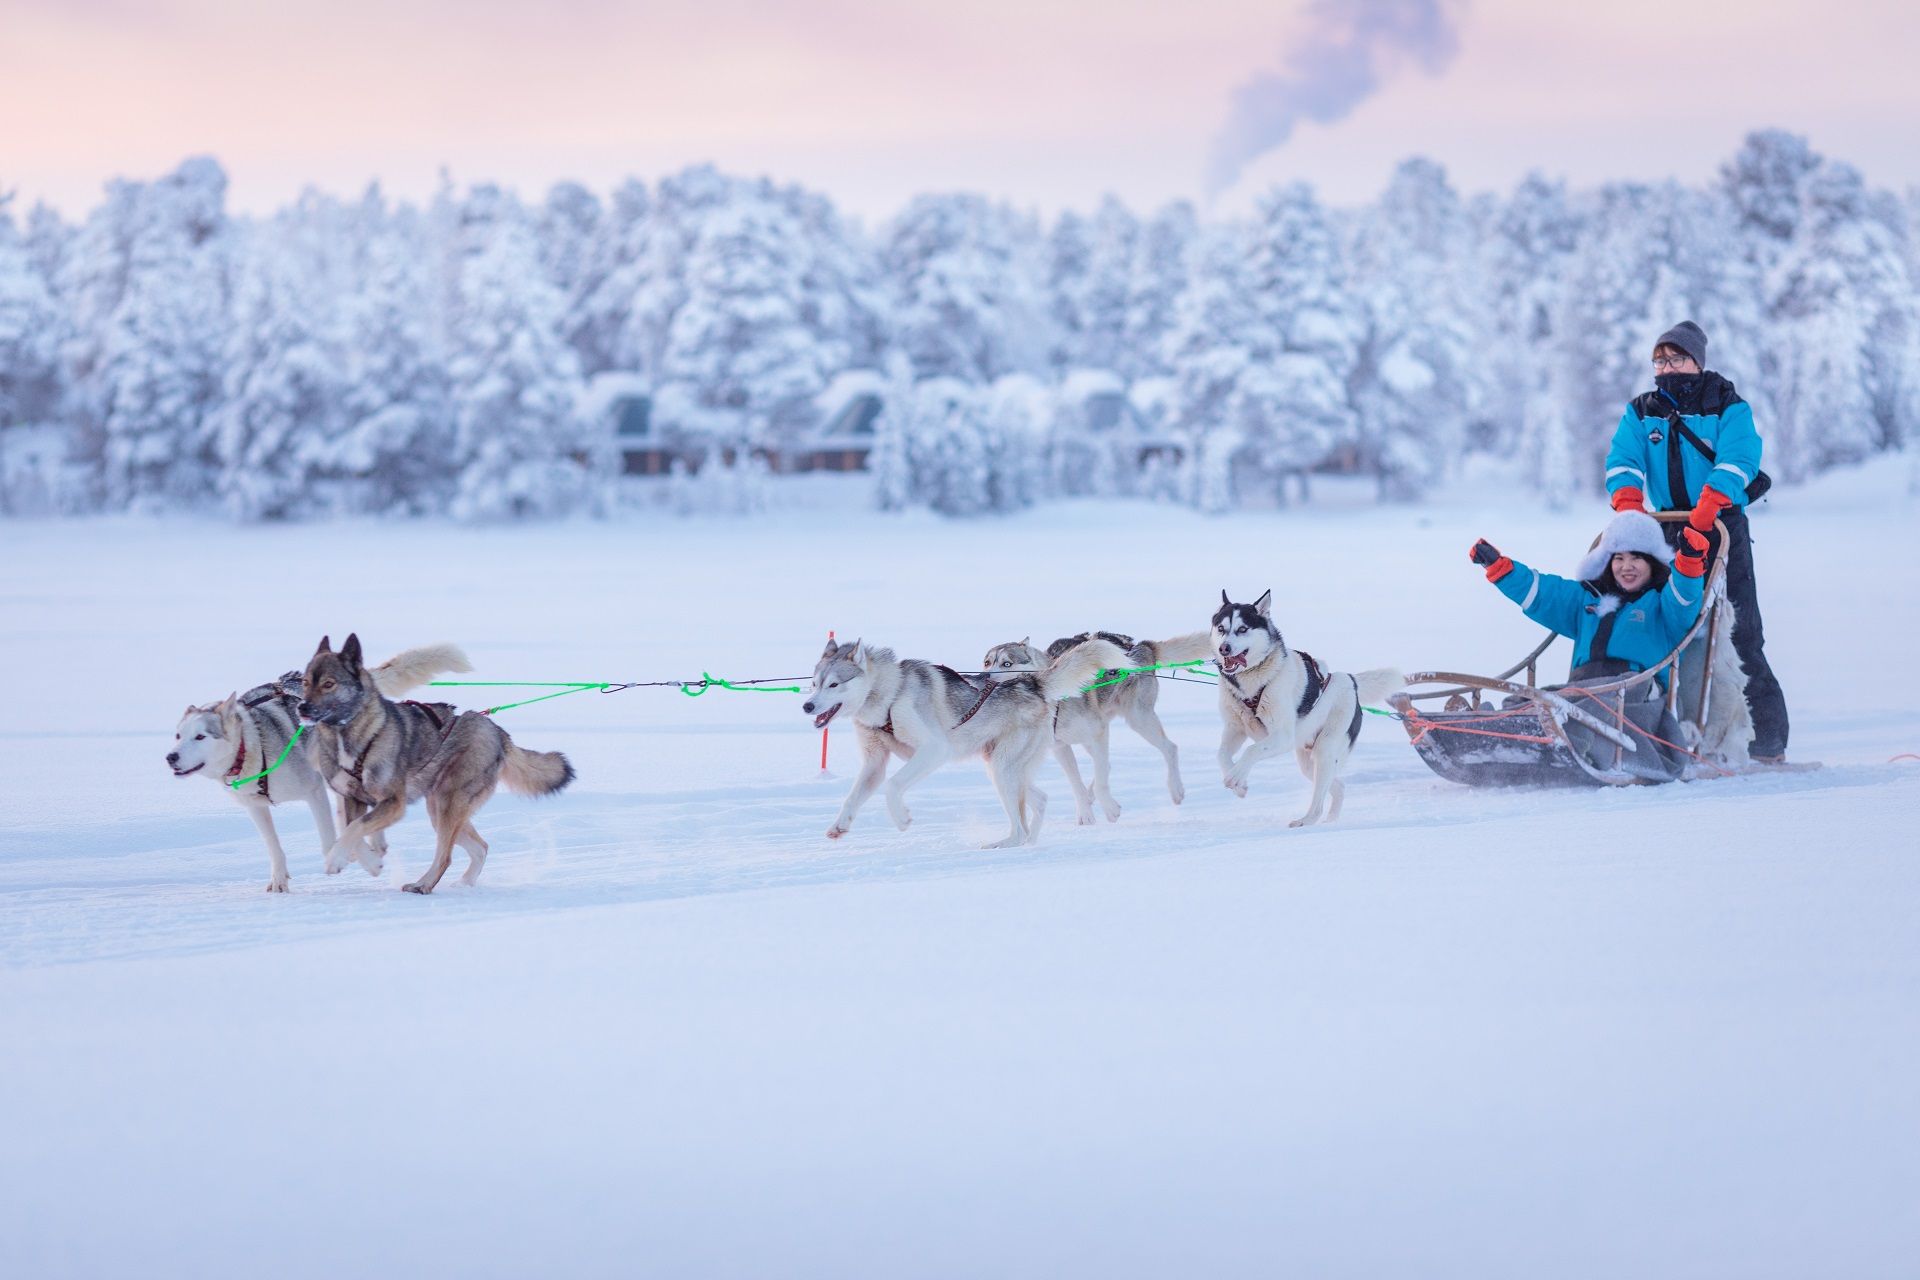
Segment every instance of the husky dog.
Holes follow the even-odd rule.
[[[333,846],[337,832],[327,804],[328,789],[304,751],[286,752],[299,724],[298,706],[302,684],[301,672],[289,672],[278,679],[207,706],[189,706],[176,729],[176,744],[165,758],[177,778],[198,774],[221,783],[247,811],[268,847],[271,866],[268,892],[286,892],[290,878],[271,814],[272,805],[303,799],[312,811],[324,852]],[[457,645],[437,645],[404,651],[368,672],[383,693],[396,696],[447,672],[471,672],[471,665]],[[359,845],[353,852],[371,874],[379,874],[385,839],[376,835],[373,850]],[[263,772],[285,753],[287,759],[269,774]],[[262,775],[238,788],[231,783],[257,774]]]
[[[447,703],[390,702],[363,663],[358,635],[350,635],[337,654],[324,636],[303,674],[304,697],[297,706],[302,719],[312,724],[310,758],[329,787],[341,797],[345,828],[328,852],[328,870],[343,867],[357,844],[401,820],[410,800],[424,796],[436,839],[435,859],[421,879],[403,886],[408,892],[430,894],[448,868],[455,842],[470,856],[462,883],[475,884],[489,849],[470,821],[501,781],[518,794],[533,796],[558,792],[577,776],[564,754],[522,750],[487,715],[458,711]]]
[[[1109,789],[1109,723],[1119,716],[1160,752],[1165,760],[1169,795],[1175,804],[1182,803],[1185,793],[1179,769],[1177,746],[1170,740],[1155,711],[1159,681],[1149,673],[1104,685],[1060,702],[1055,718],[1054,753],[1074,791],[1078,823],[1093,824],[1093,803],[1097,800],[1108,821],[1116,821],[1122,809]],[[1115,633],[1099,631],[1054,640],[1043,653],[1026,639],[989,648],[982,665],[991,679],[1000,680],[1010,673],[1039,671],[1072,648],[1095,638],[1111,643],[1126,653],[1126,666],[1137,667],[1204,660],[1212,654],[1210,633],[1202,632],[1163,641],[1140,641]],[[1092,764],[1092,790],[1083,782],[1072,747],[1084,746]]]
[[[1226,787],[1244,799],[1253,764],[1277,751],[1292,747],[1302,773],[1314,783],[1309,809],[1289,826],[1299,827],[1338,818],[1345,790],[1338,776],[1359,736],[1363,705],[1405,684],[1400,671],[1383,668],[1353,674],[1324,670],[1310,655],[1289,648],[1271,618],[1271,590],[1250,605],[1231,602],[1223,589],[1221,605],[1212,618],[1211,637],[1215,645],[1214,662],[1221,675],[1219,695],[1224,728],[1218,759]]]
[[[1103,670],[1126,666],[1126,653],[1106,640],[1094,639],[1071,648],[1043,671],[972,681],[941,665],[897,658],[891,650],[869,647],[858,641],[836,646],[831,640],[815,669],[810,695],[802,709],[823,729],[844,709],[851,711],[863,752],[863,767],[827,836],[836,839],[848,831],[857,812],[883,780],[890,755],[907,761],[886,783],[886,804],[896,825],[904,830],[912,819],[903,799],[908,788],[947,761],[977,754],[985,758],[1012,826],[1008,836],[986,848],[1007,848],[1034,841],[1044,816],[1047,799],[1032,779],[1052,736],[1053,705],[1076,695]]]

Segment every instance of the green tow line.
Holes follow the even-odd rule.
[[[1154,664],[1144,666],[1113,669],[1103,672],[1102,678],[1084,687],[1080,692],[1085,693],[1098,688],[1122,682],[1135,675],[1146,674],[1165,669],[1187,669],[1197,672],[1207,664],[1203,659],[1185,662]]]
[[[232,781],[228,785],[236,789],[266,777],[279,768],[285,761],[304,732],[306,725],[298,725],[286,746],[274,762],[258,773]]]
[[[737,684],[724,679],[714,677],[703,671],[700,682],[684,682],[679,685],[679,692],[690,697],[699,697],[715,687],[723,688],[738,692],[778,692],[801,693],[805,691],[799,686],[752,686]]]

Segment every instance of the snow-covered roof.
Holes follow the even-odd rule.
[[[576,410],[581,418],[592,420],[601,418],[608,414],[620,399],[651,395],[651,382],[642,374],[626,371],[606,371],[595,375],[578,391],[576,398]]]
[[[859,396],[869,394],[884,397],[888,382],[886,376],[879,371],[870,369],[849,369],[835,375],[823,390],[814,397],[814,407],[823,414],[830,416],[838,413],[852,400]]]
[[[1068,401],[1083,401],[1099,394],[1125,394],[1126,384],[1119,374],[1107,369],[1082,368],[1069,371],[1060,382],[1060,395]]]
[[[1177,380],[1169,376],[1153,376],[1140,379],[1128,389],[1128,399],[1136,411],[1151,425],[1164,421],[1173,405],[1177,402]]]

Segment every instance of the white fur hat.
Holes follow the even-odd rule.
[[[1659,522],[1649,515],[1636,511],[1624,511],[1617,515],[1604,530],[1598,543],[1580,563],[1577,573],[1578,580],[1591,581],[1606,571],[1612,555],[1621,552],[1637,553],[1660,564],[1670,566],[1674,554],[1666,542]]]

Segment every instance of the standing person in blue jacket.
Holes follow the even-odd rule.
[[[1783,763],[1790,729],[1784,696],[1766,658],[1746,505],[1765,491],[1770,482],[1760,473],[1762,446],[1750,407],[1721,374],[1705,369],[1707,336],[1695,322],[1683,321],[1661,335],[1652,352],[1656,387],[1631,401],[1617,426],[1606,462],[1606,483],[1615,511],[1676,511],[1689,512],[1688,526],[1710,537],[1716,518],[1728,529],[1726,592],[1735,612],[1732,641],[1746,676],[1745,692],[1755,732],[1749,753],[1758,763]]]

